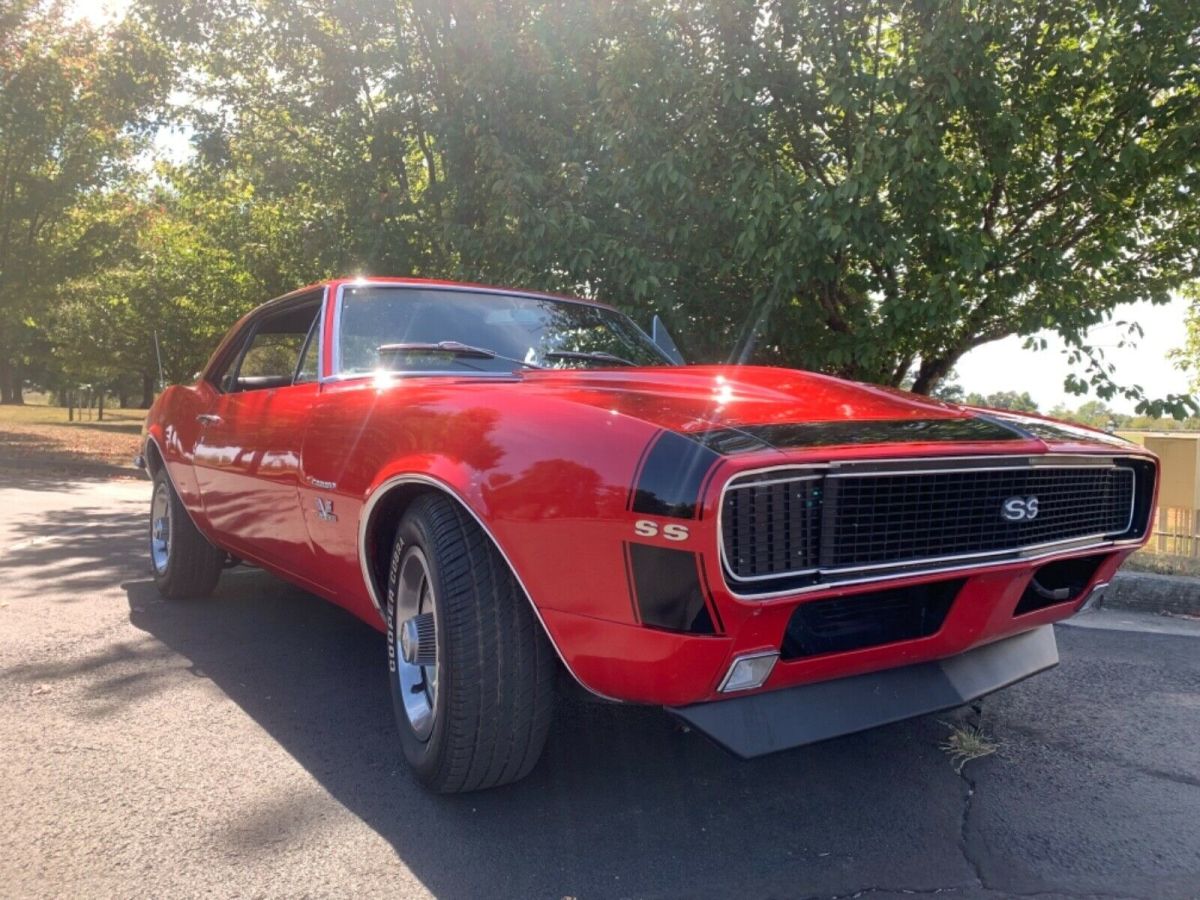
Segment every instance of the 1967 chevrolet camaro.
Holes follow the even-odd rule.
[[[1052,624],[1093,601],[1127,555],[1144,542],[1155,500],[1157,461],[1139,448],[1107,434],[1030,416],[963,408],[896,391],[798,371],[759,367],[684,366],[666,332],[651,338],[624,315],[599,303],[469,285],[407,279],[334,280],[272,300],[236,323],[194,384],[166,389],[148,416],[143,461],[153,477],[149,545],[157,586],[168,599],[207,595],[232,559],[247,560],[340,605],[388,634],[387,668],[403,753],[423,783],[441,792],[476,790],[520,779],[536,764],[547,734],[559,671],[603,698],[658,705],[742,757],[759,755],[966,703],[1058,663]]]

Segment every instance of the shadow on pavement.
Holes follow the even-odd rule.
[[[399,751],[385,677],[383,636],[339,609],[259,572],[227,574],[212,601],[164,604],[148,579],[125,584],[132,624],[191,661],[194,673],[210,679],[290,753],[326,790],[388,841],[411,871],[439,897],[518,896],[717,896],[748,892],[758,895],[848,891],[871,886],[920,888],[973,884],[973,873],[960,852],[965,787],[937,748],[945,727],[927,718],[747,763],[735,760],[696,734],[681,731],[659,710],[563,698],[545,754],[529,779],[507,788],[456,797],[431,796],[411,779]],[[251,808],[226,839],[252,841],[262,817],[281,813]]]
[[[728,756],[697,734],[682,732],[659,710],[562,699],[544,758],[528,780],[506,788],[460,797],[433,797],[413,782],[399,752],[385,677],[383,637],[341,610],[254,569],[229,572],[210,601],[164,604],[146,575],[144,491],[99,491],[86,485],[72,498],[7,494],[31,505],[1,534],[0,595],[5,603],[49,593],[51,602],[113,603],[112,587],[123,582],[134,636],[122,629],[86,652],[23,656],[0,677],[30,683],[80,680],[89,718],[124,715],[136,699],[173,688],[179,668],[210,681],[298,763],[325,792],[385,840],[411,872],[439,897],[801,896],[952,889],[957,897],[1049,893],[1192,898],[1200,881],[1194,831],[1198,807],[1196,735],[1200,676],[1193,639],[1069,628],[1059,631],[1065,666],[988,699],[989,722],[1003,742],[1000,754],[977,762],[959,779],[937,746],[947,732],[934,716],[746,763]],[[242,804],[236,817],[205,837],[238,853],[278,854],[279,822],[307,821],[322,812],[308,792]],[[87,605],[60,611],[64,616],[88,616]],[[982,788],[968,800],[967,780]]]
[[[53,583],[56,590],[69,592],[69,601],[80,599],[87,593],[115,585],[137,573],[146,571],[148,565],[143,542],[147,525],[143,515],[115,514],[110,507],[89,506],[45,511],[14,529],[0,557],[0,578],[22,569],[34,569],[38,573],[33,585]]]

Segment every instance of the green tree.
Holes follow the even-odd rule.
[[[697,360],[740,358],[809,367],[929,393],[963,354],[988,341],[1052,328],[1073,345],[1081,370],[1070,387],[1136,399],[1146,411],[1187,408],[1184,398],[1147,398],[1137,385],[1120,385],[1084,333],[1127,301],[1160,302],[1197,272],[1200,101],[1199,6],[1186,0],[1046,3],[870,2],[831,4],[678,0],[643,3],[456,0],[298,6],[274,0],[231,0],[170,6],[143,2],[193,71],[202,164],[246,179],[257,202],[279,214],[270,255],[288,285],[332,270],[450,275],[594,295],[638,314],[661,311]]]
[[[956,374],[952,371],[949,375],[942,379],[936,387],[930,392],[931,397],[951,403],[963,403],[968,402],[965,390],[960,383]]]
[[[87,209],[79,218],[92,220],[106,215],[120,238],[120,250],[106,265],[65,282],[59,291],[49,331],[58,356],[58,368],[71,382],[86,381],[113,386],[124,373],[140,378],[143,404],[148,404],[157,378],[157,356],[161,349],[164,373],[169,381],[186,381],[202,366],[223,333],[235,319],[268,297],[277,286],[263,283],[255,276],[253,256],[244,249],[234,249],[236,234],[249,243],[259,236],[244,186],[227,179],[220,184],[198,184],[184,173],[159,169],[160,186],[142,187],[129,195],[106,197],[107,210]]]
[[[1050,417],[1081,424],[1100,429],[1119,428],[1128,428],[1134,420],[1132,416],[1116,412],[1101,400],[1092,400],[1085,402],[1074,410],[1060,404],[1050,411]]]
[[[1178,368],[1190,374],[1192,390],[1200,391],[1200,282],[1195,282],[1185,287],[1182,292],[1191,302],[1185,325],[1185,341],[1183,346],[1171,352]]]
[[[1007,410],[1035,413],[1039,411],[1038,406],[1028,392],[1000,391],[985,395],[973,392],[968,394],[964,402],[968,405]]]
[[[60,285],[71,276],[96,266],[117,246],[104,218],[88,222],[75,215],[97,195],[126,177],[166,90],[170,66],[161,49],[133,19],[102,30],[66,17],[67,3],[0,0],[0,403],[21,403],[22,370],[31,349],[41,341],[41,330]]]

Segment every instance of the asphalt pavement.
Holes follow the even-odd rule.
[[[655,710],[564,698],[543,759],[530,778],[512,787],[460,797],[431,796],[414,783],[399,754],[384,672],[384,641],[378,633],[332,606],[252,569],[230,571],[210,602],[164,603],[149,580],[142,537],[150,486],[144,480],[63,484],[8,479],[0,487],[0,891],[6,897],[605,897],[891,897],[915,893],[962,897],[1200,897],[1200,626],[1179,621],[1158,633],[1126,614],[1121,622],[1107,613],[1058,630],[1062,665],[986,700],[983,723],[1001,750],[956,772],[944,750],[948,716],[932,716],[749,762],[738,761]]]

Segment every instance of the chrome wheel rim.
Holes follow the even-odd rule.
[[[169,562],[171,545],[171,514],[168,487],[165,481],[159,481],[155,487],[152,499],[150,522],[150,547],[152,562],[156,573],[160,574],[164,572]]]
[[[436,633],[437,605],[427,560],[420,547],[412,546],[407,549],[401,561],[397,580],[394,636],[393,637],[399,689],[407,719],[416,737],[422,741],[427,741],[432,733],[435,718],[438,683],[437,663],[429,665],[417,665],[407,661],[401,644],[404,625],[409,619],[423,613],[433,613]]]

